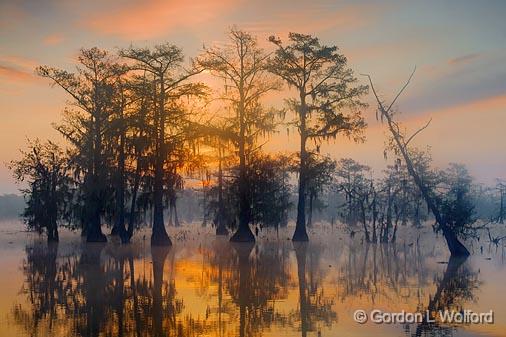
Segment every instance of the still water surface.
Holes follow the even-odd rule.
[[[0,223],[0,336],[389,336],[506,336],[506,255],[502,246],[490,246],[485,242],[473,244],[474,255],[465,261],[449,260],[443,241],[428,230],[407,232],[401,235],[396,245],[365,245],[358,237],[351,239],[336,229],[319,227],[312,230],[310,243],[295,245],[287,239],[290,229],[279,234],[262,232],[256,245],[230,244],[227,239],[214,236],[212,230],[195,226],[181,229],[169,228],[175,246],[168,248],[150,248],[148,235],[138,234],[134,243],[127,246],[112,242],[105,244],[85,244],[76,233],[63,232],[59,245],[49,245],[35,234],[20,231],[22,225],[18,223]],[[495,324],[443,324],[439,323],[397,324],[358,324],[352,319],[356,309],[391,311],[422,312],[448,309],[481,312],[494,311]]]

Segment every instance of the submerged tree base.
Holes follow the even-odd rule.
[[[88,230],[86,242],[107,242],[107,237],[102,233],[101,229],[93,230],[91,228]]]
[[[58,231],[55,226],[55,228],[54,229],[48,230],[47,236],[47,240],[49,244],[54,243],[58,243],[59,241],[59,236]]]
[[[255,238],[254,235],[249,227],[250,226],[242,226],[244,227],[239,227],[235,234],[230,238],[231,243],[232,242],[255,242]]]
[[[449,249],[452,257],[468,257],[470,254],[469,250],[463,245],[454,233],[450,232],[450,230],[443,230],[443,233]]]
[[[173,244],[172,243],[167,233],[160,232],[162,233],[153,233],[151,237],[151,246],[170,246]]]
[[[297,226],[293,236],[292,239],[292,241],[297,242],[305,242],[309,241],[309,238],[306,229],[303,227],[301,227]]]

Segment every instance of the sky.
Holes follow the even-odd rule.
[[[308,1],[268,0],[242,1],[165,0],[69,1],[59,0],[9,1],[0,0],[0,193],[14,193],[19,189],[5,163],[19,157],[19,149],[25,146],[27,138],[61,139],[51,124],[60,120],[66,101],[65,94],[34,74],[36,65],[48,65],[73,70],[78,49],[92,46],[113,50],[130,46],[152,46],[158,43],[170,42],[182,47],[188,57],[197,56],[204,46],[223,41],[229,27],[234,26],[258,35],[259,44],[268,48],[267,37],[274,34],[285,40],[289,31],[317,35],[324,43],[338,46],[359,78],[365,82],[359,74],[366,73],[371,75],[381,96],[387,100],[393,98],[416,65],[417,70],[411,84],[398,102],[397,107],[403,113],[400,117],[408,130],[415,130],[432,118],[431,126],[416,138],[416,146],[430,146],[435,165],[443,167],[452,162],[465,163],[476,180],[490,185],[497,178],[506,178],[506,19],[506,1],[475,1],[459,0],[437,1],[364,1],[316,0]],[[335,158],[350,157],[372,166],[377,173],[387,164],[383,156],[386,133],[385,126],[376,120],[373,96],[365,99],[371,106],[364,112],[368,125],[365,144],[356,144],[342,137],[321,148],[323,152]],[[298,147],[298,137],[281,132],[273,137],[266,146],[267,151],[295,151]]]

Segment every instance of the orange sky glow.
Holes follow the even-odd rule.
[[[62,140],[50,124],[59,120],[67,99],[61,90],[50,87],[48,82],[37,77],[32,70],[38,65],[50,65],[72,70],[79,48],[96,46],[113,51],[131,45],[148,46],[168,41],[182,47],[188,57],[197,56],[204,46],[223,41],[227,29],[233,25],[256,34],[262,47],[271,48],[266,39],[273,34],[284,38],[291,31],[318,35],[325,43],[338,45],[359,78],[366,80],[357,74],[367,73],[372,75],[381,94],[387,99],[391,98],[407,78],[416,64],[417,70],[413,82],[398,103],[404,125],[412,131],[432,117],[432,125],[416,140],[419,146],[431,146],[435,164],[442,167],[453,161],[466,164],[477,180],[491,184],[495,178],[506,178],[506,154],[504,150],[506,118],[506,25],[501,15],[506,8],[504,2],[492,1],[485,5],[470,1],[449,2],[429,1],[422,2],[317,0],[313,1],[237,1],[231,0],[211,1],[199,0],[193,1],[131,0],[72,2],[57,0],[9,2],[0,2],[0,193],[16,193],[18,188],[4,164],[17,157],[27,138],[48,138]],[[375,120],[373,97],[367,97],[370,106],[365,113],[368,124],[365,143],[357,144],[342,138],[323,146],[323,151],[335,158],[350,157],[372,166],[378,173],[389,163],[382,157],[386,137],[384,125]],[[298,136],[292,133],[287,137],[284,126],[273,136],[264,148],[272,152],[297,150]],[[285,90],[267,99],[265,103],[281,106],[283,97],[291,94]]]

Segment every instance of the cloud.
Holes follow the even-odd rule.
[[[478,176],[479,180],[486,181],[498,176],[504,176],[504,165],[506,165],[506,156],[502,155],[505,138],[504,133],[504,126],[506,122],[506,93],[491,96],[436,110],[428,111],[422,116],[408,120],[404,123],[410,130],[414,130],[423,125],[430,115],[433,119],[429,128],[421,134],[417,144],[428,144],[433,146],[433,152],[437,157],[440,164],[447,162],[462,162],[468,164],[474,173]]]
[[[452,65],[465,64],[475,60],[481,56],[481,54],[479,53],[470,53],[472,54],[468,54],[460,56],[453,58],[448,61],[448,64]]]
[[[435,148],[450,156],[458,156],[467,160],[469,156],[476,156],[491,152],[491,150],[502,145],[501,138],[503,134],[503,126],[506,122],[506,93],[491,96],[458,103],[450,106],[427,110],[420,114],[414,115],[401,115],[401,124],[408,129],[408,134],[412,133],[432,119],[430,126],[420,134],[419,138],[421,144],[435,145]],[[384,125],[378,123],[371,129],[384,128]]]
[[[46,45],[51,46],[60,44],[65,40],[63,35],[61,34],[55,33],[57,34],[53,34],[46,36],[43,40],[43,44]]]
[[[18,56],[10,55],[0,55],[0,62],[5,64],[5,63],[13,65],[17,67],[33,69],[38,65],[37,61],[32,59]]]
[[[505,137],[503,127],[506,122],[506,93],[459,103],[448,107],[425,110],[422,114],[412,115],[407,111],[399,116],[401,126],[410,135],[428,122],[432,118],[430,126],[418,135],[414,140],[412,145],[421,148],[429,146],[436,166],[444,167],[450,162],[459,162],[468,165],[472,173],[479,181],[490,182],[496,177],[505,177],[504,167],[506,163],[506,156],[502,155]],[[371,122],[366,131],[367,143],[355,145],[346,140],[342,140],[339,146],[332,148],[332,153],[337,154],[337,157],[350,156],[373,166],[376,172],[382,169],[386,163],[381,156],[384,148],[383,144],[389,135],[384,124],[377,122]]]
[[[6,79],[8,80],[25,81],[29,81],[33,79],[33,75],[21,70],[5,65],[0,64],[0,78]]]
[[[370,24],[372,16],[379,10],[379,6],[367,5],[352,5],[341,8],[330,8],[323,6],[316,6],[311,8],[294,10],[284,10],[274,15],[270,20],[260,21],[255,20],[255,23],[246,24],[247,28],[255,32],[265,32],[270,33],[275,32],[279,34],[286,33],[292,31],[304,33],[314,33],[319,32],[333,28],[339,28],[343,30],[352,30]]]
[[[34,75],[33,70],[37,64],[35,61],[28,59],[20,57],[14,56],[0,56],[0,79],[8,81],[21,81],[25,82],[38,80],[38,78]]]
[[[435,128],[440,127],[439,120],[453,121],[453,127],[468,127],[468,131],[463,133],[464,135],[474,133],[481,130],[486,132],[486,128],[478,128],[476,123],[479,119],[483,119],[488,114],[498,115],[501,117],[487,126],[492,127],[501,127],[506,121],[506,93],[497,95],[494,95],[477,99],[460,102],[444,107],[425,110],[415,114],[410,114],[408,110],[404,110],[401,105],[400,111],[405,112],[398,117],[403,126],[407,127],[408,131],[413,131],[426,124],[430,118],[434,119],[425,133],[429,133]],[[368,130],[376,130],[385,128],[384,124],[374,122],[369,125]],[[471,115],[476,119],[474,124],[466,124],[461,117],[467,116],[469,120]],[[455,135],[453,131],[449,130],[447,136]]]
[[[450,60],[446,59],[433,64],[427,64],[422,66],[415,76],[412,86],[401,100],[404,107],[416,115],[425,111],[434,110],[470,103],[491,97],[503,95],[506,91],[506,84],[504,80],[506,76],[506,70],[502,67],[506,53],[502,51],[496,51],[487,53],[468,54],[454,58]]]
[[[150,0],[137,3],[124,8],[117,9],[113,12],[103,12],[90,18],[81,24],[99,33],[119,36],[128,40],[137,39],[147,39],[157,37],[179,28],[191,28],[196,25],[204,23],[209,23],[233,7],[233,0],[224,0],[217,2],[202,0],[178,0],[174,1],[154,0]]]
[[[435,111],[435,113],[444,114],[452,114],[459,113],[464,111],[475,112],[485,112],[502,110],[506,110],[506,93],[501,94],[477,99],[459,104]]]
[[[80,23],[86,27],[101,34],[118,36],[127,40],[138,40],[155,38],[182,28],[203,31],[220,29],[235,24],[240,28],[247,30],[262,36],[274,33],[283,36],[292,31],[304,33],[315,33],[333,29],[348,31],[370,25],[385,9],[387,5],[369,4],[336,5],[333,3],[324,5],[313,3],[282,3],[267,1],[252,2],[227,0],[214,1],[204,0],[178,0],[172,1],[151,0],[139,3],[134,3],[129,6],[121,8],[112,8],[93,15]]]

